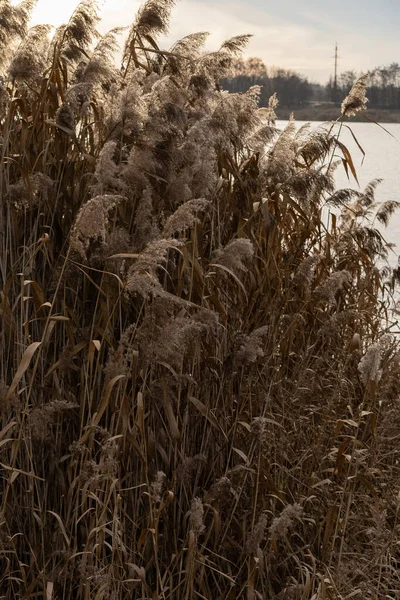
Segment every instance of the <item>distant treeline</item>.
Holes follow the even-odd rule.
[[[277,68],[268,69],[266,65],[258,58],[250,58],[246,60],[239,59],[236,63],[234,73],[234,78],[222,80],[222,87],[231,92],[245,92],[251,87],[257,85],[261,85],[261,95],[260,102],[261,106],[266,106],[271,95],[276,92],[278,96],[280,105],[287,107],[294,108],[309,102],[313,97],[313,85],[305,78],[294,71]]]
[[[271,95],[276,92],[279,99],[280,106],[292,109],[309,105],[315,103],[340,103],[348,93],[359,75],[355,70],[347,71],[340,74],[338,78],[336,88],[332,77],[326,85],[310,82],[307,78],[294,71],[276,67],[268,68],[260,58],[249,58],[245,60],[238,60],[235,65],[234,76],[221,82],[223,88],[232,92],[244,92],[254,85],[261,85],[261,95],[260,102],[262,106],[266,106]],[[390,66],[378,67],[369,72],[370,79],[367,95],[369,101],[368,107],[372,109],[400,109],[400,65],[393,62]]]

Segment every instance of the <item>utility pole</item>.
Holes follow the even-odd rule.
[[[335,58],[334,67],[334,72],[333,93],[333,101],[336,105],[337,104],[338,98],[338,88],[337,84],[338,68],[338,45],[336,41],[335,48],[335,53],[334,60]]]

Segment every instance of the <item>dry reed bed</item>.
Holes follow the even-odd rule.
[[[333,189],[333,172],[339,161],[352,173],[352,158],[338,138],[337,128],[297,129],[292,121],[281,134],[274,127],[274,97],[267,112],[257,110],[257,88],[243,95],[221,94],[218,85],[249,36],[229,39],[218,52],[204,53],[205,33],[189,35],[165,53],[155,41],[167,28],[172,0],[147,0],[130,29],[120,70],[112,62],[120,30],[98,38],[96,4],[85,0],[49,43],[43,27],[26,28],[33,1],[13,6],[5,0],[0,5],[0,41],[4,75],[1,89],[0,254],[1,346],[0,396],[1,424],[0,598],[14,599],[273,599],[399,598],[398,554],[399,460],[399,359],[393,336],[388,335],[388,309],[397,274],[378,267],[388,252],[372,218],[387,222],[397,203],[374,206],[375,181],[363,192]],[[343,105],[343,116],[364,106],[364,83],[361,79]],[[322,208],[336,208],[327,225]]]

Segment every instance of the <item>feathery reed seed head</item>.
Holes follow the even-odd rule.
[[[251,241],[246,238],[241,238],[232,240],[225,248],[215,251],[215,262],[222,265],[227,268],[232,270],[236,274],[246,270],[246,268],[252,259],[254,254],[254,247]]]
[[[72,250],[78,253],[82,259],[87,260],[91,243],[96,242],[105,243],[108,235],[109,217],[110,212],[124,199],[120,196],[114,195],[102,195],[91,199],[81,208],[77,216],[71,235],[70,245]]]
[[[247,553],[256,555],[258,550],[264,539],[267,525],[267,517],[265,513],[262,513],[257,522],[250,536],[246,542],[245,548]]]
[[[342,104],[341,111],[342,116],[354,116],[360,111],[365,110],[368,100],[366,97],[366,92],[369,76],[366,74],[360,77],[354,84],[348,96],[344,100]]]
[[[304,510],[299,504],[289,505],[284,508],[279,517],[277,517],[273,520],[272,524],[269,529],[270,537],[275,541],[282,540],[286,538],[288,533],[294,526],[296,522],[302,517]]]
[[[205,530],[204,519],[204,508],[202,500],[198,497],[195,497],[192,501],[191,505],[190,514],[190,529],[199,535]]]

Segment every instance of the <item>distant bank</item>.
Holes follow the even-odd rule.
[[[292,109],[277,106],[276,112],[279,120],[287,120],[292,112],[297,121],[321,121],[323,122],[336,120],[340,115],[340,107],[326,107],[310,106]],[[400,123],[400,110],[386,109],[372,109],[359,114],[356,117],[346,120],[356,122],[365,122],[370,119],[379,123]]]

